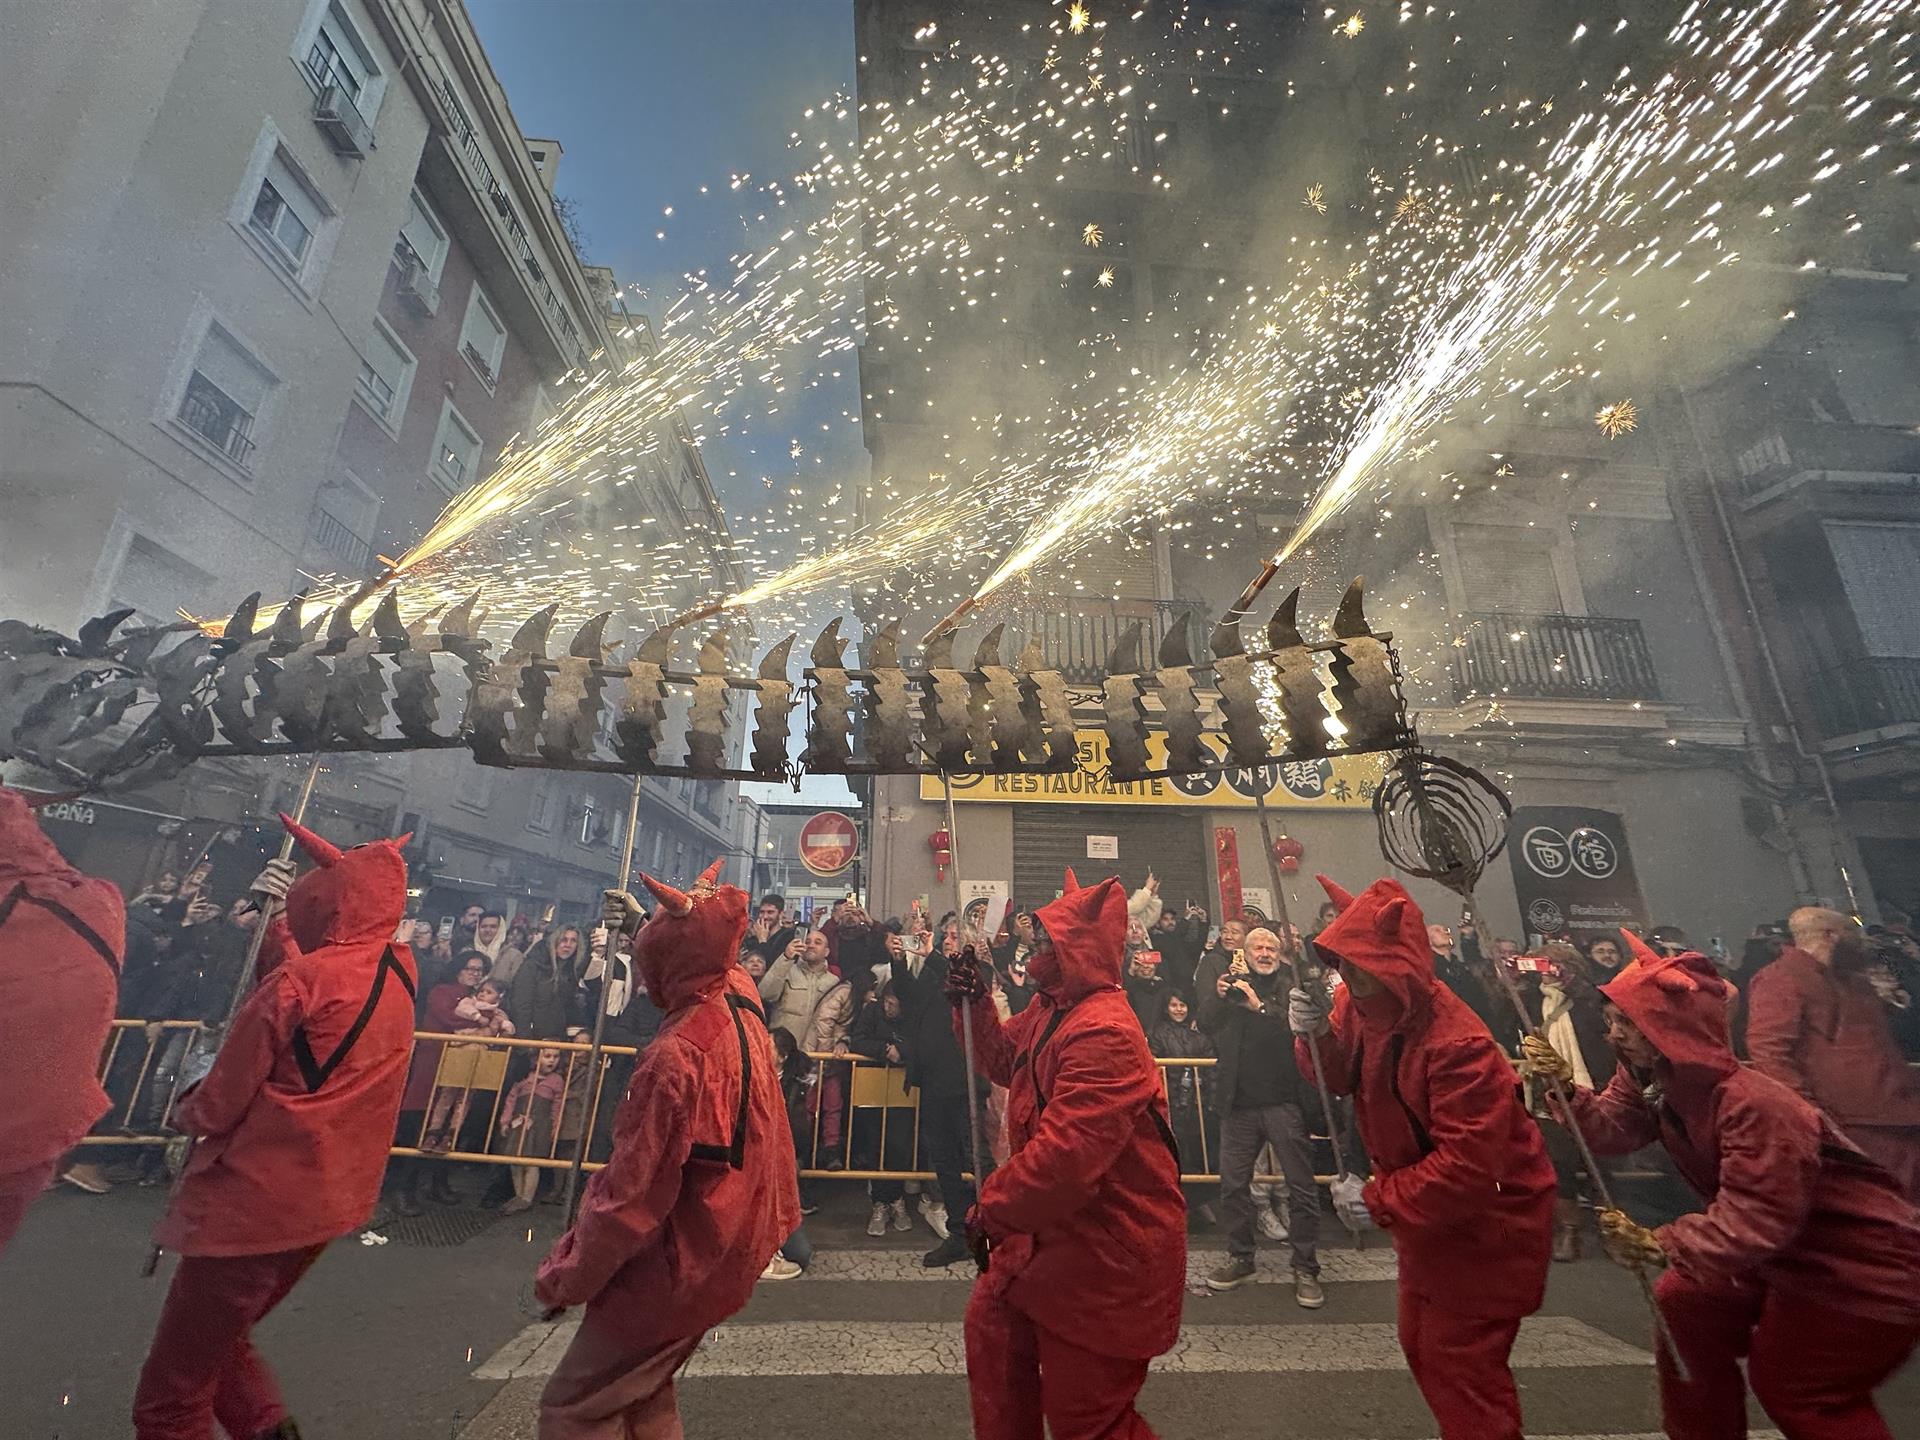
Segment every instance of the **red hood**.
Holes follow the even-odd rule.
[[[49,878],[70,883],[86,878],[67,862],[43,831],[26,795],[15,789],[0,787],[0,892],[10,889],[15,882],[31,878]]]
[[[1632,959],[1611,982],[1599,988],[1646,1036],[1674,1068],[1704,1070],[1719,1078],[1739,1068],[1729,1044],[1727,1003],[1731,988],[1718,973],[1709,957],[1691,951],[1671,958],[1660,955],[1629,932],[1622,932]]]
[[[1344,972],[1349,967],[1361,970],[1380,982],[1393,999],[1395,1012],[1386,1022],[1396,1029],[1430,1009],[1432,992],[1436,984],[1424,916],[1402,884],[1388,877],[1377,881],[1358,896],[1351,896],[1324,875],[1317,877],[1341,913],[1313,939],[1315,948]]]
[[[408,869],[400,851],[410,836],[374,842],[343,851],[282,814],[282,820],[302,850],[316,865],[291,887],[286,898],[286,920],[295,943],[307,954],[327,946],[391,940],[406,909]]]
[[[748,921],[749,898],[745,891],[716,881],[723,861],[714,861],[689,894],[644,875],[640,877],[659,905],[640,932],[633,951],[650,998],[668,1014],[716,990],[736,963]]]
[[[1035,912],[1049,938],[1050,948],[1042,948],[1029,960],[1029,978],[1038,990],[1063,1005],[1072,1005],[1093,992],[1119,987],[1128,916],[1126,889],[1117,877],[1104,880],[1091,887],[1080,888],[1072,871],[1068,869],[1062,896]]]

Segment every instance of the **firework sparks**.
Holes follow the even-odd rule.
[[[1322,215],[1328,213],[1328,208],[1323,185],[1317,183],[1310,186],[1305,195],[1303,202],[1307,207]]]
[[[1617,439],[1638,429],[1638,412],[1635,403],[1629,398],[1601,407],[1593,418],[1597,427],[1608,439]]]
[[[1366,21],[1364,15],[1359,12],[1353,12],[1338,28],[1338,33],[1349,39],[1357,38],[1366,29]]]
[[[1086,246],[1092,248],[1098,248],[1102,245],[1104,238],[1104,232],[1101,226],[1095,222],[1088,222],[1083,228],[1081,233],[1082,243]]]
[[[1113,266],[1107,266],[1102,268],[1096,279],[1096,285],[1101,288],[1112,288],[1115,282],[1115,271]]]
[[[1091,13],[1086,5],[1079,0],[1074,0],[1067,11],[1067,21],[1070,32],[1077,35],[1085,32],[1091,24]]]

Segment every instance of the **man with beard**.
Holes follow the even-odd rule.
[[[970,1006],[979,1068],[995,1084],[1008,1087],[1009,1158],[980,1187],[978,1203],[967,1217],[967,1239],[985,1270],[967,1306],[965,1340],[975,1433],[982,1440],[1035,1440],[1045,1423],[1056,1440],[1151,1440],[1154,1433],[1133,1407],[1151,1358],[1171,1348],[1179,1330],[1186,1262],[1185,1209],[1163,1083],[1119,984],[1128,902],[1117,877],[1082,890],[1069,869],[1061,897],[1038,911],[1031,969],[1039,994],[1019,1017],[1003,1024],[992,1002],[984,964],[975,951],[954,959],[946,987],[959,1031],[961,1006]]]
[[[1792,944],[1750,982],[1746,1043],[1755,1066],[1825,1110],[1856,1144],[1893,1173],[1911,1197],[1920,1198],[1920,1088],[1894,1041],[1886,1012],[1866,973],[1871,955],[1857,924],[1834,910],[1803,906],[1788,917]]]

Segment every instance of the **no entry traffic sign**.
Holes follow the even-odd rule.
[[[800,831],[799,843],[801,863],[813,874],[824,877],[833,876],[846,869],[857,853],[858,841],[856,829],[850,817],[837,812],[821,812],[807,820]]]

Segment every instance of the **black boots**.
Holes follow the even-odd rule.
[[[444,1205],[454,1205],[460,1203],[461,1197],[451,1184],[447,1166],[443,1164],[434,1164],[431,1169],[426,1198],[436,1203]]]

